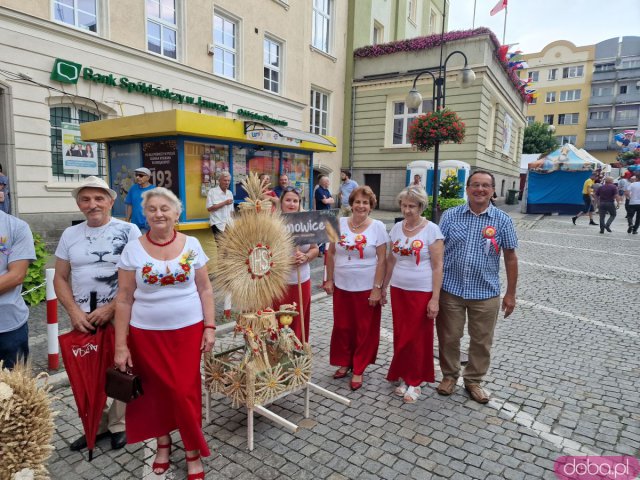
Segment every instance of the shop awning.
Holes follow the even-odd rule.
[[[336,144],[331,141],[324,136],[288,127],[269,125],[261,122],[253,121],[245,121],[245,133],[256,131],[261,131],[272,132],[286,138],[314,143],[327,146],[336,147]]]
[[[241,120],[180,110],[165,111],[87,122],[80,125],[81,134],[84,141],[105,142],[171,136],[183,136],[225,140],[269,146],[283,146],[313,152],[333,152],[337,150],[335,138],[318,135],[287,127],[273,126],[261,122]]]

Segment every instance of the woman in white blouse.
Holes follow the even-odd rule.
[[[420,396],[422,382],[435,382],[433,355],[434,321],[439,309],[439,298],[443,275],[443,255],[444,249],[443,236],[438,226],[422,217],[422,212],[427,208],[428,198],[422,186],[411,186],[404,189],[397,197],[404,220],[395,224],[390,233],[391,241],[391,250],[387,257],[387,269],[382,294],[386,303],[386,286],[391,285],[391,301],[394,335],[394,354],[387,377],[389,381],[401,381],[394,391],[408,403],[414,403]]]
[[[310,262],[319,255],[319,247],[316,243],[297,246],[293,254],[293,263],[298,268],[293,268],[288,279],[288,287],[284,297],[276,301],[272,308],[277,311],[282,304],[296,304],[296,309],[300,314],[300,297],[298,291],[298,269],[300,273],[300,278],[304,311],[305,339],[302,339],[301,316],[295,316],[290,328],[292,328],[298,338],[304,343],[308,342],[309,337],[311,297]],[[282,213],[293,213],[301,211],[301,191],[294,187],[288,186],[284,188],[280,198],[280,208]]]
[[[331,340],[330,353],[330,364],[339,367],[333,378],[345,378],[350,370],[354,371],[350,385],[352,390],[358,390],[362,385],[364,371],[369,364],[375,363],[380,337],[382,286],[385,274],[385,257],[389,238],[383,223],[369,217],[370,211],[376,207],[376,197],[370,187],[362,186],[353,190],[349,198],[352,216],[340,218],[340,242],[331,244],[328,251],[326,264],[327,278],[323,287],[328,294],[333,294],[334,323]]]
[[[211,455],[201,428],[201,387],[200,366],[202,352],[210,351],[215,341],[215,327],[213,294],[206,267],[208,259],[197,239],[177,232],[175,226],[182,209],[180,201],[170,190],[160,187],[144,192],[142,205],[150,230],[136,241],[127,244],[122,253],[119,265],[119,290],[117,295],[115,320],[116,336],[115,366],[121,370],[130,369],[141,378],[144,394],[126,405],[126,428],[128,444],[153,438],[157,439],[157,453],[152,467],[155,474],[163,474],[170,466],[171,431],[179,430],[186,452],[188,480],[205,479],[201,457]]]

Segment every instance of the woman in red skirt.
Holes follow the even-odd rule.
[[[127,245],[122,253],[119,265],[119,290],[117,295],[115,319],[116,335],[115,365],[122,371],[130,369],[141,378],[145,394],[127,404],[126,415],[127,443],[135,443],[156,437],[158,450],[152,467],[155,474],[162,474],[170,467],[171,431],[179,430],[186,452],[188,480],[197,480],[206,478],[200,457],[211,455],[201,428],[201,387],[200,366],[202,352],[210,351],[215,341],[215,326],[212,288],[208,278],[206,264],[208,260],[197,239],[178,233],[174,229],[182,208],[180,201],[172,192],[164,188],[155,188],[144,193],[142,205],[150,228],[146,235]]]
[[[404,189],[397,197],[404,219],[393,227],[390,233],[392,247],[387,259],[387,270],[384,285],[391,285],[391,301],[394,335],[394,354],[387,377],[389,381],[401,381],[394,391],[408,403],[414,403],[420,396],[422,382],[435,382],[433,355],[434,321],[439,309],[439,298],[443,275],[443,236],[438,226],[422,217],[422,213],[427,207],[428,198],[421,186],[411,186]],[[386,286],[383,290],[383,302],[386,302]]]
[[[362,387],[364,371],[369,364],[375,363],[380,337],[382,286],[385,274],[385,257],[389,238],[383,223],[370,218],[369,214],[376,205],[376,197],[369,186],[361,186],[352,191],[349,198],[352,216],[340,218],[340,241],[330,245],[327,255],[327,279],[323,287],[328,294],[333,296],[334,325],[331,338],[330,353],[330,364],[339,367],[334,374],[334,378],[345,378],[350,370],[354,370],[350,386],[353,391]]]
[[[301,315],[295,316],[290,328],[292,328],[296,335],[303,343],[307,343],[309,338],[311,295],[310,262],[318,256],[319,252],[319,248],[317,244],[307,244],[297,246],[293,255],[295,264],[297,268],[293,269],[289,277],[287,290],[282,298],[275,302],[273,306],[274,311],[278,311],[281,304],[296,304],[296,309],[300,314],[300,298],[298,290],[298,270],[301,284],[304,315],[305,339],[302,338],[301,320]],[[280,208],[283,213],[293,213],[301,211],[301,193],[299,189],[291,186],[286,186],[283,190],[280,200]]]

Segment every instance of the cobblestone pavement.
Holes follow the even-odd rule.
[[[584,221],[573,227],[569,217],[547,217],[535,223],[529,216],[515,216],[520,240],[520,277],[517,308],[511,318],[498,321],[492,364],[486,386],[493,393],[490,404],[483,406],[471,401],[460,386],[452,397],[437,396],[432,384],[425,387],[418,403],[408,406],[392,393],[393,386],[384,380],[392,352],[392,327],[389,307],[383,310],[383,329],[377,364],[366,371],[364,388],[354,393],[348,389],[348,379],[332,380],[328,359],[332,314],[331,298],[317,298],[312,306],[313,382],[353,400],[349,408],[317,395],[311,395],[311,417],[316,424],[291,434],[258,415],[255,421],[255,450],[246,451],[246,415],[224,398],[213,398],[211,411],[212,423],[203,427],[214,454],[204,461],[208,479],[428,479],[432,478],[473,479],[553,479],[553,463],[560,455],[640,455],[640,388],[638,302],[640,287],[640,237],[626,234],[621,217],[613,224],[614,234],[601,235]],[[154,443],[131,445],[118,452],[110,451],[108,439],[99,443],[93,463],[86,462],[82,454],[70,452],[67,445],[81,433],[69,387],[55,389],[54,409],[60,412],[56,421],[55,450],[49,465],[52,479],[159,478],[150,471]],[[295,394],[279,400],[269,408],[296,424],[303,419],[303,394]],[[175,448],[167,478],[182,479],[186,477],[184,454],[178,435],[174,433]]]

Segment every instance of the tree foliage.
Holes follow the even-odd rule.
[[[537,153],[546,154],[558,147],[557,142],[547,124],[535,122],[533,124],[526,127],[524,132],[523,147],[523,154],[533,154]]]

